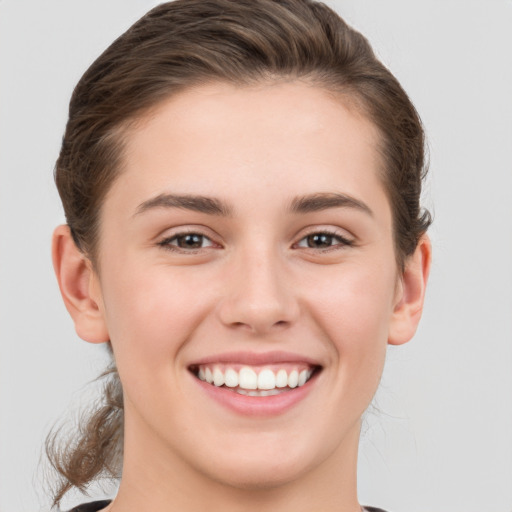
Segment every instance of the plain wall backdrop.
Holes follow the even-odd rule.
[[[434,261],[423,321],[413,342],[390,349],[384,377],[375,402],[379,410],[368,414],[360,447],[360,502],[387,508],[391,512],[512,512],[512,173],[512,1],[508,0],[340,0],[327,2],[369,38],[381,59],[396,75],[413,100],[426,126],[431,154],[431,174],[425,193],[425,205],[433,210],[436,220],[430,232],[434,248]],[[134,21],[158,2],[147,0],[0,0],[0,512],[25,512],[49,509],[38,464],[44,438],[51,425],[85,396],[94,394],[85,384],[99,374],[106,360],[104,348],[79,341],[62,303],[51,266],[50,240],[53,227],[64,221],[52,174],[66,120],[67,104],[76,81],[100,52]]]

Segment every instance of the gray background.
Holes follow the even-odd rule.
[[[367,414],[360,458],[360,501],[386,508],[393,512],[493,512],[512,510],[512,160],[512,2],[508,0],[428,0],[341,0],[328,2],[371,40],[376,50],[409,92],[427,127],[431,152],[431,174],[424,201],[436,214],[431,232],[434,248],[434,262],[423,321],[415,340],[406,346],[391,348],[383,381],[376,400],[379,411]],[[51,177],[66,119],[67,104],[73,87],[86,67],[111,41],[156,2],[148,0],[2,0],[0,10],[0,512],[48,510],[39,458],[45,433],[58,417],[95,392],[85,384],[100,372],[105,360],[104,348],[79,341],[60,299],[50,262],[50,238],[53,227],[64,219]]]

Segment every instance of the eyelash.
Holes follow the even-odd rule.
[[[308,249],[317,250],[323,252],[342,249],[342,248],[347,246],[349,247],[354,245],[354,241],[347,238],[334,231],[324,229],[319,231],[314,231],[306,235],[302,238],[299,241],[295,246],[297,247],[301,246],[299,244],[304,241],[311,237],[318,236],[326,236],[332,239],[331,241],[336,241],[339,243],[332,244],[325,248],[303,247]]]
[[[163,248],[171,251],[184,252],[195,253],[199,251],[208,247],[214,246],[215,244],[209,237],[199,232],[195,231],[190,231],[188,232],[181,232],[174,235],[166,238],[162,240],[156,244]],[[174,245],[170,242],[177,241],[181,238],[187,237],[188,236],[195,236],[202,239],[202,241],[207,240],[211,243],[207,247],[191,248],[187,248],[177,246],[179,245]]]
[[[325,230],[321,230],[319,231],[314,231],[302,237],[293,247],[301,247],[321,252],[323,252],[340,249],[347,246],[349,247],[354,245],[354,241],[346,238],[335,231]],[[208,236],[196,231],[192,231],[188,232],[182,232],[166,238],[160,241],[157,245],[167,250],[179,252],[196,253],[206,248],[216,245]],[[336,240],[338,242],[327,247],[317,248],[299,245],[304,241],[308,242],[308,238],[315,236],[325,236],[330,238],[331,242]],[[211,243],[204,247],[199,247],[185,248],[171,243],[179,241],[178,240],[188,236],[194,236],[201,239],[204,243],[205,239]]]

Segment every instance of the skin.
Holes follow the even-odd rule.
[[[383,368],[387,343],[403,344],[413,336],[420,317],[430,261],[430,244],[424,236],[401,274],[398,270],[394,251],[391,209],[380,177],[379,135],[372,123],[338,99],[315,87],[295,82],[241,88],[219,83],[187,91],[154,108],[128,135],[122,174],[108,193],[101,214],[99,253],[96,267],[75,248],[66,226],[57,227],[54,237],[54,264],[64,300],[81,338],[94,343],[111,340],[124,391],[126,427],[124,472],[118,495],[109,509],[120,512],[177,510],[184,511],[210,510],[337,511],[356,512],[359,508],[356,490],[357,451],[361,417],[376,391]],[[203,392],[188,366],[201,358],[232,351],[266,353],[276,350],[288,351],[316,361],[322,368],[305,398],[282,414],[254,418],[229,410]],[[152,199],[167,193],[215,198],[229,209],[227,216],[152,204]],[[306,212],[290,209],[293,200],[307,195],[336,193],[358,202]],[[200,249],[179,248],[175,236],[186,231],[203,235]],[[330,232],[326,246],[309,246],[308,234]]]

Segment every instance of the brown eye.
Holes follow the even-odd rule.
[[[186,233],[182,234],[179,234],[172,237],[166,239],[159,243],[159,245],[172,249],[173,248],[177,248],[185,250],[195,250],[213,246],[212,242],[209,238],[204,235],[197,233]]]
[[[306,237],[307,243],[308,248],[326,248],[333,245],[334,236],[327,234],[319,233],[317,234],[310,235]]]
[[[319,232],[317,233],[312,233],[301,239],[297,245],[297,247],[313,249],[327,249],[337,247],[341,247],[353,245],[353,242],[337,234],[325,232]]]
[[[204,237],[202,235],[194,234],[188,234],[186,235],[181,235],[176,238],[177,245],[178,247],[187,249],[191,248],[195,249],[203,247],[203,241]]]

